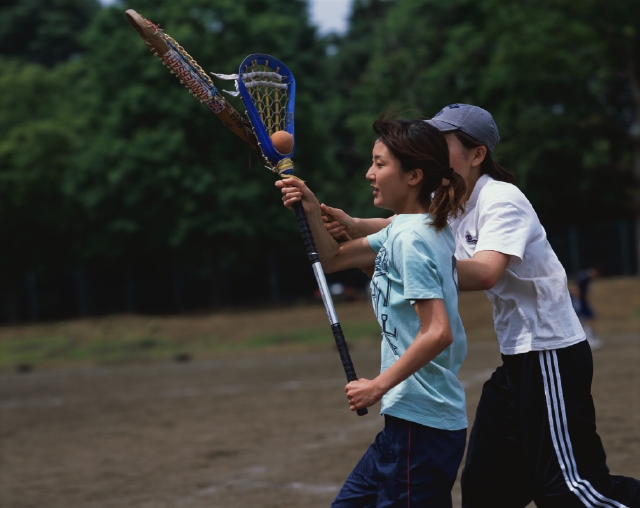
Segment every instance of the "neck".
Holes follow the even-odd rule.
[[[470,197],[477,182],[482,175],[481,173],[480,166],[479,166],[472,169],[469,173],[465,179],[466,189],[466,201],[468,201]]]
[[[396,214],[418,214],[427,213],[428,210],[418,201],[414,201],[404,204],[403,206],[396,208],[392,211]]]

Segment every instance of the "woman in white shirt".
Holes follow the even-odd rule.
[[[549,244],[544,230],[531,204],[516,186],[514,177],[493,161],[492,154],[499,141],[497,126],[488,112],[475,106],[455,104],[446,107],[428,122],[444,132],[449,145],[451,167],[466,180],[468,196],[465,213],[450,222],[455,236],[459,289],[465,291],[484,290],[493,305],[494,321],[503,361],[484,386],[470,438],[462,480],[463,507],[523,508],[533,500],[538,507],[640,507],[640,481],[630,478],[609,475],[603,446],[596,432],[595,411],[590,391],[593,369],[591,351],[570,299],[565,271]],[[346,233],[355,238],[369,234],[387,225],[391,219],[354,219],[341,211],[323,205],[323,211],[334,219],[325,226],[335,236]]]

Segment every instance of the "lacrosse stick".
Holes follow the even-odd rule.
[[[188,53],[172,38],[156,25],[139,15],[135,10],[130,9],[125,12],[127,18],[131,24],[138,32],[147,46],[180,80],[198,100],[210,108],[212,112],[216,114],[223,124],[253,148],[257,150],[257,144],[250,125],[218,92],[211,79]]]
[[[255,65],[262,65],[263,69],[255,72],[262,73],[240,79],[235,75],[215,75],[223,79],[237,79],[238,91],[230,95],[240,95],[243,89],[246,96],[242,96],[250,121],[245,119],[220,95],[209,77],[189,54],[172,38],[156,25],[139,15],[136,11],[129,9],[126,13],[127,19],[138,32],[147,46],[180,80],[196,98],[209,107],[227,127],[262,155],[267,167],[278,174],[293,175],[293,164],[290,158],[293,154],[293,148],[287,158],[275,150],[269,135],[281,129],[293,136],[293,112],[295,93],[295,83],[293,76],[283,64],[274,72],[265,71],[268,62],[261,59],[259,64],[257,59]],[[295,210],[307,251],[318,283],[347,378],[349,382],[357,379],[344,337],[319,260],[311,232],[301,203],[296,203]],[[251,89],[256,96],[255,103],[259,105],[257,110],[247,88]],[[243,62],[245,68],[251,65],[249,58]],[[285,70],[288,77],[278,74],[280,69]],[[367,409],[358,410],[359,415],[367,414]],[[244,81],[253,83],[247,87]],[[262,57],[267,55],[254,55],[254,57]],[[258,140],[255,133],[260,134]],[[262,118],[267,119],[266,125]]]
[[[241,64],[238,75],[225,75],[213,74],[222,79],[235,79],[236,91],[233,95],[240,95],[244,104],[266,166],[283,178],[293,177],[293,164],[292,159],[295,148],[294,144],[290,153],[282,154],[275,149],[271,138],[277,131],[284,131],[293,136],[294,128],[295,80],[290,70],[281,62],[272,56],[264,54],[249,55]],[[301,201],[294,204],[294,210],[308,255],[317,281],[346,376],[348,382],[358,380],[320,261],[306,215]],[[364,415],[369,412],[365,408],[357,411],[357,415]]]

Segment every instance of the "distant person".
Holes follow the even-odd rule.
[[[601,272],[599,268],[591,268],[578,272],[574,279],[575,289],[572,295],[573,305],[576,312],[585,332],[588,341],[592,349],[600,349],[603,345],[601,339],[596,336],[593,327],[595,319],[595,314],[587,298],[589,293],[591,282],[600,276]]]
[[[602,507],[609,508],[640,507],[640,481],[631,478],[610,475],[603,446],[597,433],[591,387],[593,367],[592,353],[584,331],[572,306],[565,273],[530,202],[516,186],[514,176],[493,161],[492,155],[499,142],[498,129],[491,115],[479,107],[463,104],[452,104],[439,112],[429,123],[443,132],[449,144],[450,164],[467,183],[465,213],[450,222],[455,236],[459,289],[463,291],[484,290],[493,305],[494,323],[503,362],[484,385],[470,437],[461,483],[463,508],[520,508],[532,501],[544,508]],[[334,219],[325,226],[332,235],[348,234],[352,239],[373,233],[389,224],[392,219],[354,219],[341,210],[324,206],[323,210]]]
[[[464,452],[467,423],[464,391],[456,375],[466,354],[466,339],[457,307],[458,303],[454,252],[455,244],[447,219],[461,212],[465,193],[464,180],[450,168],[447,141],[438,129],[421,121],[390,120],[382,118],[373,123],[378,138],[373,147],[373,162],[366,175],[373,189],[374,205],[397,213],[395,222],[375,234],[338,244],[324,228],[320,205],[308,187],[300,180],[288,179],[276,183],[282,190],[284,204],[289,207],[301,199],[308,217],[323,268],[328,272],[363,266],[375,266],[371,286],[373,306],[381,328],[381,374],[372,380],[362,378],[346,385],[345,390],[351,411],[370,406],[381,400],[381,412],[385,418],[385,426],[349,476],[333,503],[332,508],[403,507],[452,507],[451,493]]]

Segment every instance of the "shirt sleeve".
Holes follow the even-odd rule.
[[[392,261],[398,272],[404,284],[404,298],[413,304],[415,300],[428,299],[443,299],[442,279],[440,271],[428,243],[419,235],[412,231],[404,231],[395,237],[392,248]]]
[[[374,234],[366,236],[371,247],[377,254],[384,244],[388,237],[389,231],[389,225],[380,231]]]
[[[475,249],[476,253],[482,251],[495,251],[512,256],[509,266],[513,268],[522,262],[525,250],[531,236],[533,225],[527,220],[522,210],[511,202],[492,202],[485,205],[480,214],[478,224],[478,242]]]

